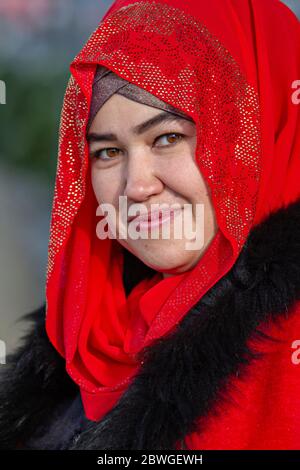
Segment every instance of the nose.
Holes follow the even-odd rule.
[[[151,196],[160,193],[164,187],[162,182],[155,174],[155,169],[151,161],[151,156],[146,154],[144,156],[141,151],[129,156],[127,162],[126,175],[126,179],[124,191],[124,196],[126,196],[133,201],[137,201],[137,202],[146,200]]]

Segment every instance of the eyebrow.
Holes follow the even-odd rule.
[[[167,112],[162,112],[146,121],[132,128],[132,132],[136,135],[140,135],[144,133],[153,127],[163,122],[173,121],[189,121],[195,123],[193,119],[188,116],[186,117],[181,116],[177,115]],[[93,132],[88,134],[86,138],[88,142],[114,141],[118,140],[117,136],[112,133],[101,134]]]

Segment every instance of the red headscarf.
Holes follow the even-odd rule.
[[[86,414],[89,419],[98,420],[115,404],[140,366],[136,355],[144,347],[173,329],[189,310],[235,263],[251,228],[274,210],[299,198],[300,143],[299,108],[292,98],[294,81],[300,78],[300,59],[299,23],[291,11],[277,0],[219,0],[183,2],[179,0],[148,1],[116,0],[80,53],[71,64],[71,75],[65,95],[61,119],[58,162],[51,222],[46,290],[47,310],[46,325],[48,336],[55,347],[66,360],[67,371],[80,388]],[[96,200],[91,184],[87,142],[85,134],[91,100],[92,84],[97,64],[102,64],[124,78],[191,116],[197,125],[196,161],[211,190],[219,230],[197,265],[186,273],[163,279],[160,273],[139,283],[126,299],[122,281],[123,257],[118,241],[110,239],[101,240],[96,237]]]

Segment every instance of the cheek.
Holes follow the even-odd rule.
[[[114,176],[110,175],[105,171],[97,169],[92,167],[91,172],[91,181],[94,193],[99,204],[102,202],[114,204],[113,203],[117,195],[119,185],[117,180]]]
[[[202,200],[204,196],[208,193],[208,186],[200,171],[196,162],[191,154],[186,154],[170,160],[167,170],[166,168],[167,180],[166,178],[167,185],[190,201]]]

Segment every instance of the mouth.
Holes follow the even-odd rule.
[[[134,220],[134,224],[139,227],[140,231],[149,229],[159,227],[168,221],[172,221],[177,213],[181,212],[181,208],[179,209],[163,209],[156,211],[152,211],[142,214],[136,216],[132,216],[128,218],[128,223]]]

